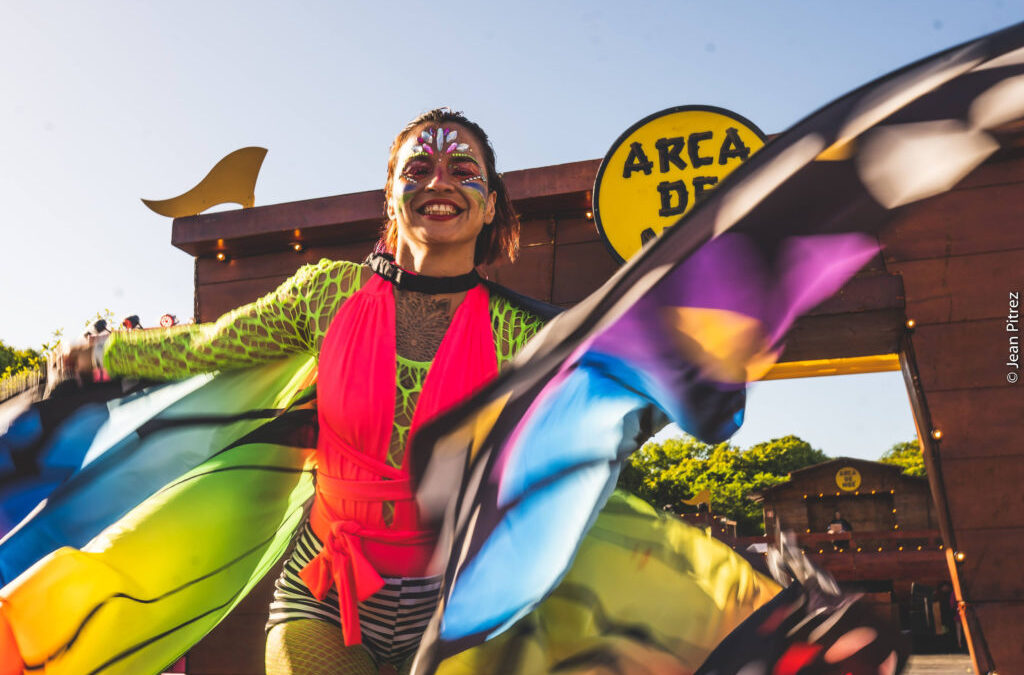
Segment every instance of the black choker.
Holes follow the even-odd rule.
[[[435,277],[407,272],[396,265],[392,255],[385,253],[373,253],[366,259],[366,263],[372,271],[401,290],[405,290],[428,294],[458,293],[474,288],[481,280],[475,269],[466,274],[452,277]]]

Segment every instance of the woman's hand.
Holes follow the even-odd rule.
[[[90,336],[71,343],[66,344],[60,349],[51,354],[48,365],[48,379],[54,382],[58,382],[70,379],[77,379],[81,382],[93,381],[95,367],[95,355],[98,345],[102,345],[105,336]]]

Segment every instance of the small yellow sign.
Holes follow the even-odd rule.
[[[843,467],[836,473],[836,483],[839,488],[845,491],[855,491],[860,487],[862,480],[861,475],[858,470],[852,467]]]
[[[710,106],[681,106],[658,112],[641,120],[620,136],[606,155],[598,172],[593,194],[595,220],[600,234],[614,256],[621,261],[629,260],[647,242],[675,223],[728,174],[764,145],[764,134],[750,121],[730,111]]]

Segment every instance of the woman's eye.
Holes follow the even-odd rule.
[[[430,174],[430,167],[424,162],[415,162],[408,164],[403,170],[401,175],[405,178],[415,180],[421,180]]]
[[[479,175],[479,171],[476,165],[467,162],[465,163],[459,163],[452,166],[451,173],[454,177],[461,178],[467,178]]]

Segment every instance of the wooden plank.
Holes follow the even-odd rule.
[[[786,347],[780,361],[798,361],[893,353],[899,350],[900,341],[905,331],[903,309],[884,309],[873,311],[845,314],[832,314],[802,317],[794,325],[786,339]]]
[[[886,309],[901,309],[905,306],[902,280],[898,275],[882,273],[867,273],[854,276],[835,294],[821,303],[806,315],[811,316],[829,314],[844,314]]]
[[[519,258],[515,264],[507,264],[487,269],[487,276],[496,282],[526,296],[548,302],[551,296],[551,285],[554,251],[554,246],[550,244],[527,247],[521,249]]]
[[[594,221],[579,217],[575,218],[559,218],[556,230],[556,243],[560,245],[563,244],[578,243],[599,240],[599,235]]]
[[[219,625],[191,649],[187,655],[187,672],[191,675],[225,675],[230,674],[261,675],[264,671],[265,626],[276,580],[284,563],[279,563]]]
[[[1007,317],[1011,290],[1019,293],[1024,287],[1024,248],[989,253],[910,261],[895,261],[888,266],[891,271],[901,275],[906,293],[907,315],[921,325],[925,324]]]
[[[302,237],[313,241],[330,241],[340,243],[367,238],[366,231],[372,236],[384,220],[383,211],[384,201],[381,189],[344,195],[207,214],[175,219],[172,226],[172,244],[194,255],[207,255],[214,252],[218,238],[230,242],[234,250],[269,250],[272,244],[285,244],[294,237],[294,229],[300,230]]]
[[[603,243],[598,241],[558,245],[554,249],[554,278],[552,292],[552,303],[567,306],[580,301],[595,290],[617,271],[619,263],[611,257]]]
[[[918,326],[910,336],[916,354],[917,366],[922,388],[927,396],[935,391],[982,388],[1003,388],[1007,396],[1020,395],[1020,391],[1010,392],[1011,385],[1006,380],[1007,341],[1004,321],[999,319]]]
[[[283,275],[290,276],[302,265],[318,262],[322,258],[360,262],[373,250],[375,240],[371,240],[348,244],[327,246],[309,247],[300,253],[288,250],[282,252],[231,259],[225,262],[220,262],[214,259],[204,258],[197,260],[198,283],[202,285],[267,277],[279,278]]]
[[[1018,454],[984,458],[958,458],[946,451],[945,438],[939,444],[946,495],[951,511],[954,529],[958,532],[962,528],[1024,528],[1024,492],[1021,488],[1024,483],[1024,449],[1017,445]],[[1021,552],[1024,553],[1024,539],[1021,539]]]
[[[996,388],[937,391],[928,393],[927,398],[933,425],[942,430],[942,456],[961,458],[1007,455],[1018,455],[1020,451],[1021,420],[1024,420],[1024,395],[1001,386]]]
[[[1024,624],[1024,602],[993,602],[972,604],[971,609],[980,624],[985,642],[994,662],[994,673],[1009,674],[1024,673],[1024,640],[1021,640],[1021,628]]]
[[[224,313],[235,308],[253,301],[275,289],[290,275],[286,274],[276,277],[266,277],[254,279],[246,279],[239,281],[197,286],[197,322],[207,322],[215,320]]]
[[[553,218],[541,219],[528,220],[521,223],[520,240],[520,247],[525,248],[531,246],[542,244],[553,244],[555,239],[555,222]]]
[[[978,168],[961,181],[954,189],[961,190],[987,186],[1020,183],[1024,183],[1024,161],[1018,148],[1014,151],[1006,152],[1004,157],[1001,153],[992,161],[987,162]]]
[[[1014,225],[1024,222],[1024,183],[1014,183],[946,193],[907,208],[880,235],[887,264],[903,261],[974,254],[1024,248],[1024,228]]]
[[[513,201],[555,195],[589,191],[592,190],[601,159],[594,159],[502,173],[503,177]]]
[[[1024,580],[1019,573],[1020,562],[1024,553],[1024,528],[975,529],[956,529],[957,549],[965,554],[963,562],[957,563],[957,573],[964,598],[970,602],[993,602],[1011,600],[1024,600]],[[954,520],[959,515],[954,512]]]
[[[186,668],[189,675],[262,675],[265,671],[265,634],[266,614],[261,616],[246,614],[221,623],[187,653]]]

